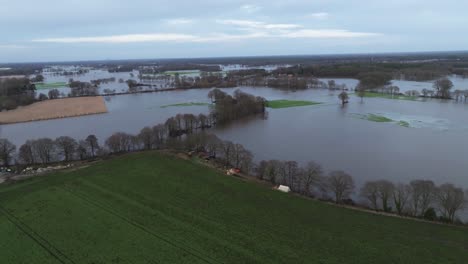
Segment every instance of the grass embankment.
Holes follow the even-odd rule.
[[[183,103],[173,104],[165,105],[161,106],[161,108],[174,107],[179,107],[196,106],[208,106],[211,104],[207,103],[193,102],[189,102],[187,103]]]
[[[387,99],[402,100],[415,101],[419,101],[419,97],[414,96],[398,95],[394,95],[381,93],[371,92],[365,92],[364,95],[365,98],[382,98]],[[357,94],[356,95],[357,97]]]
[[[372,214],[333,206],[328,204],[274,191],[262,185],[223,175],[216,171],[193,162],[163,155],[155,152],[148,152],[122,156],[75,171],[58,173],[0,187],[0,237],[5,238],[0,240],[0,263],[285,263],[465,263],[468,258],[468,229],[420,222]]]
[[[46,89],[59,88],[64,87],[68,87],[68,84],[65,82],[56,82],[52,83],[35,83],[36,89],[39,90]]]
[[[266,106],[270,108],[276,109],[283,108],[295,107],[306,106],[321,104],[320,102],[309,101],[293,100],[270,100],[272,101],[267,101],[267,102]]]

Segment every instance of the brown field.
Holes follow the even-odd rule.
[[[102,96],[97,96],[95,97],[87,97],[67,98],[42,101],[26,106],[20,107],[16,109],[8,111],[0,112],[0,124],[4,124],[26,122],[41,120],[53,119],[71,117],[103,113],[107,113],[107,108]]]

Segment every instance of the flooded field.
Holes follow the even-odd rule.
[[[243,120],[213,131],[222,138],[243,144],[253,152],[257,161],[263,159],[279,159],[296,160],[302,163],[313,160],[323,165],[326,170],[342,169],[352,174],[359,184],[372,179],[386,179],[406,182],[418,178],[432,179],[437,183],[449,182],[468,187],[468,164],[466,160],[468,153],[466,138],[468,134],[468,125],[466,118],[468,111],[468,104],[432,99],[421,101],[392,100],[379,98],[364,98],[363,102],[357,97],[351,94],[350,103],[342,108],[337,98],[338,92],[331,92],[327,90],[308,90],[293,92],[264,88],[242,87],[243,91],[264,97],[269,100],[289,99],[294,100],[306,100],[323,103],[316,105],[277,109],[268,108],[268,119],[253,119]],[[81,140],[89,134],[96,134],[102,143],[111,134],[118,131],[137,133],[141,128],[163,122],[168,118],[178,113],[208,113],[210,101],[207,97],[209,89],[125,95],[106,97],[106,104],[109,112],[105,114],[0,126],[0,135],[19,146],[28,139],[44,137],[54,138],[65,134]],[[376,122],[355,116],[370,114],[380,116],[391,120],[391,122]],[[222,90],[232,93],[235,87]]]

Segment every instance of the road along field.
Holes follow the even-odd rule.
[[[103,113],[107,113],[107,108],[105,103],[103,97],[99,96],[93,97],[82,97],[47,100],[35,103],[12,110],[0,112],[0,124],[4,124],[25,122],[43,120],[78,116]]]
[[[147,152],[125,155],[92,165],[86,168],[70,172],[61,172],[8,185],[0,186],[0,238],[0,263],[286,263],[465,263],[468,258],[468,229],[420,222],[372,214],[338,207],[289,194],[281,193],[263,185],[227,176],[193,161],[180,159],[155,152]]]

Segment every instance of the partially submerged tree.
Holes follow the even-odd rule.
[[[347,103],[348,103],[349,96],[348,95],[346,91],[342,91],[338,96],[338,97],[341,101],[343,106],[344,105]]]
[[[453,86],[453,83],[447,78],[442,78],[437,80],[436,80],[433,85],[434,89],[435,88],[437,96],[441,98],[448,99],[450,99],[450,90]]]

